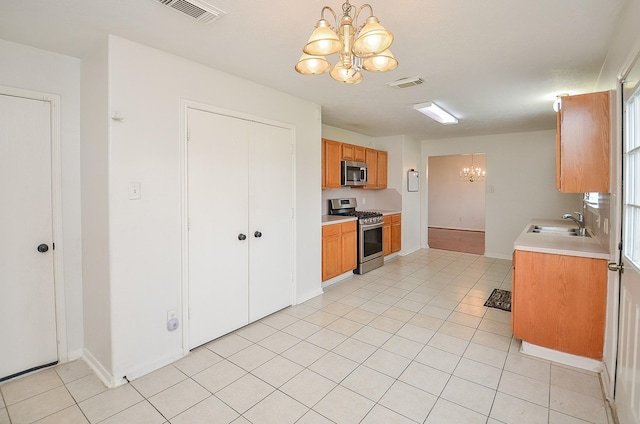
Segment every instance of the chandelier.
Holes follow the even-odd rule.
[[[347,0],[342,6],[342,15],[339,20],[333,9],[328,6],[322,7],[321,18],[317,23],[315,29],[303,49],[303,53],[295,67],[296,71],[304,75],[318,75],[328,72],[332,65],[325,57],[338,52],[339,60],[330,72],[331,77],[340,82],[348,84],[358,84],[363,80],[362,69],[372,72],[383,72],[390,71],[396,68],[398,63],[389,49],[393,39],[393,34],[383,28],[378,19],[373,14],[372,7],[368,4],[364,4],[354,12],[355,7]],[[360,14],[364,8],[369,9],[370,15],[362,26],[358,26],[357,22]],[[324,17],[325,11],[329,11],[333,16],[335,24],[333,28]]]
[[[473,155],[471,155],[471,167],[464,167],[460,172],[460,180],[464,181],[468,181],[472,183],[476,181],[482,181],[486,175],[486,170],[483,170],[479,167],[474,167],[473,159]]]

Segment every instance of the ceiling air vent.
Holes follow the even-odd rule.
[[[158,2],[186,15],[204,24],[209,24],[227,13],[201,0],[157,0]]]
[[[424,83],[424,79],[420,77],[411,77],[407,78],[403,78],[395,81],[385,83],[389,86],[395,88],[406,88],[422,84]]]

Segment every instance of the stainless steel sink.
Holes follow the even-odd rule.
[[[579,230],[576,228],[564,227],[552,226],[548,226],[532,225],[527,232],[532,233],[549,235],[564,236],[571,236],[580,237]],[[586,231],[583,237],[591,237]]]

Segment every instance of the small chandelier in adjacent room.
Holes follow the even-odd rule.
[[[473,160],[473,155],[471,155],[471,167],[464,167],[460,172],[460,180],[464,181],[468,181],[472,183],[478,181],[483,181],[486,175],[486,171],[479,167],[475,167]]]
[[[355,7],[347,0],[342,6],[342,15],[339,20],[333,9],[328,6],[323,7],[321,14],[321,19],[317,22],[316,27],[304,48],[302,56],[295,66],[296,71],[304,75],[318,75],[329,71],[332,65],[325,57],[338,52],[339,60],[330,72],[331,77],[340,82],[348,84],[358,84],[363,80],[362,69],[372,72],[383,72],[390,71],[396,68],[398,63],[389,49],[393,39],[393,35],[383,27],[373,13],[372,7],[368,4],[363,5],[355,11]],[[360,14],[364,8],[369,9],[370,15],[360,27],[357,22]],[[333,16],[335,24],[334,28],[324,17],[325,11],[329,11]]]

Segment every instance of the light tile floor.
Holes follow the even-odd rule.
[[[256,424],[323,423],[405,424],[544,423],[553,424],[608,423],[608,415],[597,375],[519,354],[519,341],[511,336],[510,313],[482,306],[493,288],[511,289],[511,262],[475,255],[426,249],[388,262],[384,267],[325,288],[325,293],[300,305],[290,307],[199,348],[181,360],[116,389],[107,390],[82,361],[70,362],[0,386],[0,424],[44,423],[167,424],[252,423]]]

